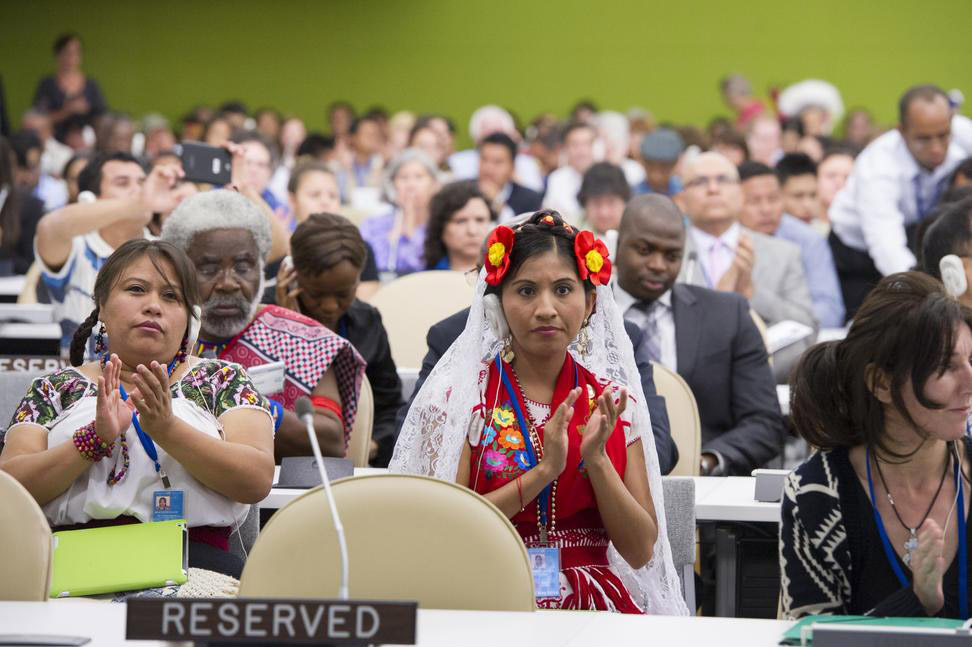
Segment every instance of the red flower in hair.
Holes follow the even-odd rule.
[[[609,258],[609,253],[604,243],[594,237],[590,231],[582,231],[575,237],[575,254],[581,279],[585,280],[589,279],[594,285],[607,285],[611,275],[611,264]]]
[[[485,282],[492,286],[498,286],[507,272],[510,262],[510,254],[513,248],[514,236],[513,230],[505,226],[497,226],[488,238],[484,264],[486,271]]]

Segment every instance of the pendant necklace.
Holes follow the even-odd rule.
[[[882,472],[876,455],[874,461],[883,485],[885,489],[887,498],[898,521],[905,529],[909,531],[910,536],[904,544],[905,554],[902,559],[906,565],[910,567],[914,552],[917,550],[919,543],[917,536],[917,531],[928,518],[937,499],[942,489],[948,471],[948,467],[950,462],[947,458],[940,482],[925,514],[919,523],[914,527],[909,527],[902,519],[897,509]]]

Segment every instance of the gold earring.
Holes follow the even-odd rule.
[[[508,335],[504,340],[502,355],[501,356],[503,361],[507,363],[511,363],[515,357],[515,354],[512,347],[512,336]]]

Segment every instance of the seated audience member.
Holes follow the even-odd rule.
[[[135,124],[131,117],[123,112],[111,111],[102,115],[95,121],[96,149],[100,152],[110,153],[115,152],[133,152],[133,141],[136,129]]]
[[[64,182],[42,171],[41,166],[43,147],[41,140],[35,132],[22,130],[12,134],[9,139],[9,143],[12,147],[15,154],[16,166],[16,182],[21,190],[26,191],[43,202],[45,211],[50,211],[64,206],[67,202],[67,190]]]
[[[820,204],[817,220],[813,223],[825,236],[830,230],[828,214],[829,209],[836,195],[845,185],[853,167],[856,152],[850,145],[834,143],[825,148],[823,156],[817,166],[818,196]]]
[[[429,270],[450,270],[463,272],[478,269],[482,257],[481,248],[490,230],[495,226],[497,215],[474,181],[460,181],[446,185],[430,201],[430,217],[425,240],[425,261]]]
[[[803,153],[786,153],[777,163],[775,169],[782,194],[784,212],[809,225],[817,220],[819,213],[817,166],[809,156]]]
[[[537,162],[542,179],[542,186],[538,188],[538,192],[542,194],[546,192],[549,176],[559,166],[562,143],[562,125],[554,116],[536,118],[527,131],[528,139],[528,149],[530,154]]]
[[[229,141],[233,132],[233,128],[227,119],[220,117],[216,117],[209,122],[206,127],[203,141],[210,146],[221,147],[225,147]]]
[[[430,117],[419,117],[409,134],[408,147],[417,148],[423,151],[436,162],[441,176],[446,177],[450,175],[451,171],[448,165],[448,156],[445,142],[438,128],[433,125]]]
[[[583,216],[578,224],[580,228],[592,231],[598,239],[604,240],[613,258],[616,239],[611,240],[606,232],[618,230],[625,205],[631,195],[631,189],[621,168],[607,162],[600,162],[591,166],[584,175],[577,198],[583,209]]]
[[[289,225],[292,219],[287,204],[270,190],[270,182],[274,173],[275,163],[274,154],[271,143],[262,136],[254,132],[244,132],[234,136],[231,141],[239,145],[243,150],[242,161],[243,168],[242,182],[254,190],[267,205],[277,218]]]
[[[354,297],[366,256],[364,243],[356,226],[342,216],[317,212],[300,224],[291,239],[293,270],[276,286],[277,304],[308,316],[352,343],[367,365],[366,373],[374,396],[374,417],[370,456],[371,464],[377,467],[387,467],[397,438],[395,417],[402,404],[402,387],[391,353],[387,333],[378,310]]]
[[[449,479],[486,497],[515,527],[528,551],[554,561],[546,567],[558,575],[550,592],[538,590],[537,605],[542,608],[598,610],[620,613],[687,613],[676,584],[659,493],[661,482],[646,406],[635,383],[631,398],[620,383],[607,377],[620,368],[624,378],[637,380],[634,354],[627,344],[606,353],[609,340],[625,334],[617,315],[587,321],[592,311],[610,312],[614,305],[609,290],[594,288],[609,282],[610,262],[594,250],[583,251],[593,237],[566,224],[554,211],[539,211],[515,230],[500,226],[491,236],[504,240],[489,247],[466,328],[426,382],[405,419],[389,470]],[[590,326],[590,342],[576,359],[569,349],[584,325]],[[506,331],[493,323],[506,320]],[[548,554],[548,537],[555,550]]]
[[[616,301],[626,319],[644,332],[640,346],[651,360],[679,373],[686,381],[697,399],[702,428],[701,474],[706,475],[748,475],[752,469],[762,466],[779,452],[783,430],[783,421],[764,342],[750,315],[748,302],[740,295],[675,282],[683,261],[686,233],[684,217],[670,199],[659,195],[634,197],[625,210],[618,239]]]
[[[313,161],[297,164],[291,173],[287,188],[290,209],[298,226],[309,218],[313,213],[339,213],[341,209],[339,190],[335,175],[325,163]],[[357,291],[357,297],[363,299],[373,295],[380,285],[378,272],[371,246],[366,243],[366,257]],[[282,263],[276,269],[278,280],[281,272],[286,272]]]
[[[804,355],[791,386],[791,415],[796,431],[817,451],[785,479],[780,532],[781,610],[786,619],[813,614],[968,617],[967,575],[961,572],[967,558],[966,497],[971,495],[967,469],[972,453],[966,429],[972,398],[972,311],[944,293],[939,282],[922,273],[910,272],[886,276],[865,298],[844,340],[817,344]]]
[[[79,180],[81,173],[91,160],[90,156],[83,153],[79,153],[72,156],[65,164],[60,174],[66,185],[67,190],[68,204],[73,204],[77,202],[80,193]]]
[[[495,133],[505,134],[516,142],[520,139],[514,119],[508,111],[495,105],[487,105],[479,108],[470,116],[469,131],[470,138],[478,147],[449,154],[448,163],[456,179],[474,179],[478,177],[479,152],[478,145],[483,139]],[[541,191],[544,185],[539,164],[530,154],[517,153],[514,165],[515,169],[514,176],[517,182],[534,191]],[[450,128],[449,142],[453,141],[454,128]],[[447,148],[451,150],[451,143]]]
[[[43,149],[40,162],[41,174],[63,179],[62,170],[73,154],[72,148],[58,141],[54,134],[51,119],[46,112],[34,109],[30,109],[23,114],[20,124],[21,129],[35,132],[41,141]]]
[[[385,174],[384,190],[386,198],[393,206],[385,213],[367,218],[361,224],[360,228],[364,239],[373,249],[379,271],[397,275],[402,275],[426,269],[424,258],[425,233],[429,215],[429,203],[438,187],[436,164],[423,152],[416,149],[407,149],[388,163]]]
[[[336,152],[335,147],[336,145],[333,137],[316,132],[313,132],[308,134],[302,142],[297,150],[297,158],[324,163],[333,171]]]
[[[628,183],[632,187],[638,186],[645,180],[645,171],[643,165],[627,156],[631,143],[630,125],[627,117],[618,112],[610,111],[602,111],[595,116],[594,123],[604,148],[603,162],[604,161],[621,168]]]
[[[879,132],[871,112],[863,108],[853,108],[847,112],[843,124],[843,129],[845,140],[857,150],[861,150],[867,146],[876,137]]]
[[[743,295],[750,301],[754,310],[770,325],[789,319],[810,326],[817,326],[798,248],[795,244],[744,228],[739,224],[744,202],[737,169],[724,157],[714,152],[704,152],[686,163],[683,169],[684,190],[674,199],[693,224],[684,244],[687,262],[683,263],[680,278],[684,282]]]
[[[736,115],[735,126],[740,129],[744,129],[755,119],[767,111],[762,102],[753,95],[752,86],[748,79],[738,74],[732,74],[722,79],[720,83],[720,90],[725,103]]]
[[[270,107],[263,107],[257,109],[254,113],[254,120],[255,130],[264,137],[271,141],[276,141],[280,133],[283,118],[279,111]]]
[[[508,222],[518,215],[539,210],[543,197],[538,193],[519,184],[513,180],[516,154],[516,143],[505,133],[494,133],[483,138],[478,144],[479,154],[479,170],[478,183],[480,191],[489,200],[492,209],[498,213],[500,222]]]
[[[593,127],[585,123],[574,122],[566,126],[562,135],[562,149],[567,163],[551,173],[547,182],[547,189],[543,199],[544,208],[556,210],[569,222],[577,222],[581,213],[581,205],[576,198],[581,186],[583,175],[594,162],[594,145],[597,134]]]
[[[44,212],[43,202],[18,186],[15,169],[16,164],[15,153],[5,138],[0,135],[0,276],[21,275],[26,274],[34,260],[33,240],[38,223]]]
[[[79,34],[67,33],[58,37],[53,46],[53,52],[56,58],[57,68],[55,74],[43,78],[37,86],[32,103],[34,108],[48,113],[54,126],[55,134],[63,140],[65,132],[64,127],[66,121],[73,116],[79,116],[87,124],[107,110],[107,104],[97,81],[85,74],[81,68],[82,56],[82,44]]]
[[[962,161],[956,168],[949,182],[949,188],[972,186],[972,156]]]
[[[234,527],[246,517],[249,505],[265,499],[273,481],[273,424],[268,403],[257,391],[239,364],[187,356],[194,308],[200,303],[194,268],[186,255],[166,242],[134,240],[124,243],[104,262],[93,288],[95,306],[76,333],[71,346],[71,366],[34,381],[1,438],[0,468],[14,477],[37,499],[54,531],[153,521],[153,492],[172,484],[186,493],[189,534],[189,565],[240,577],[243,561],[228,551],[228,539]],[[84,352],[90,334],[95,333],[100,359],[84,363]],[[141,448],[146,442],[158,449],[155,461]]]
[[[144,117],[141,121],[141,131],[144,136],[144,144],[142,152],[143,159],[154,160],[160,155],[168,151],[172,151],[178,143],[167,119],[158,113],[152,113]]]
[[[115,249],[128,240],[145,237],[147,226],[155,212],[167,212],[174,208],[180,199],[178,180],[181,174],[178,170],[164,165],[154,168],[147,178],[137,159],[127,153],[99,154],[84,169],[79,177],[79,187],[96,197],[95,201],[68,205],[61,209],[45,214],[38,223],[35,244],[37,259],[41,265],[41,278],[55,307],[55,318],[62,327],[62,352],[66,354],[76,329],[92,306],[91,296],[98,271]]]
[[[682,191],[682,184],[679,178],[674,174],[676,166],[685,147],[683,139],[675,130],[663,128],[646,134],[641,141],[641,157],[645,172],[645,180],[634,188],[634,194],[639,195],[650,193],[658,193],[671,197]]]
[[[730,128],[722,131],[715,135],[712,139],[710,150],[721,154],[731,161],[734,165],[738,166],[749,159],[749,153],[745,138],[743,135],[734,129]]]
[[[941,259],[948,255],[955,255],[962,265],[966,279],[966,290],[961,294],[953,294],[958,300],[968,307],[972,308],[972,190],[969,196],[962,200],[944,205],[939,210],[939,215],[924,233],[921,243],[921,261],[923,270],[937,279],[942,280],[940,265]]]
[[[355,416],[361,377],[365,364],[349,342],[310,318],[278,306],[260,304],[264,280],[263,268],[271,245],[270,227],[266,217],[252,201],[231,190],[221,189],[198,194],[183,201],[166,221],[161,237],[185,252],[195,264],[202,305],[202,318],[198,344],[191,351],[193,355],[210,356],[241,364],[246,368],[277,362],[285,362],[284,390],[269,396],[274,402],[277,426],[274,444],[276,458],[310,455],[311,450],[304,424],[293,412],[297,398],[308,396],[315,403],[314,424],[322,452],[330,456],[344,456]]]
[[[338,156],[336,167],[336,171],[344,202],[351,203],[354,192],[359,188],[379,189],[383,181],[384,162],[381,154],[384,147],[384,138],[381,126],[377,118],[365,116],[352,122],[349,133],[347,154]]]
[[[386,131],[385,144],[383,152],[383,156],[386,160],[391,159],[401,153],[404,149],[409,147],[409,136],[416,122],[416,117],[414,113],[407,111],[400,111],[395,113],[387,120]],[[434,157],[434,158],[438,164],[438,159]]]
[[[852,317],[869,290],[883,276],[909,270],[915,266],[916,258],[908,244],[917,226],[934,208],[953,171],[967,155],[951,137],[952,109],[946,93],[935,85],[920,85],[908,89],[898,101],[899,126],[874,139],[858,156],[846,185],[835,197],[829,212],[832,230],[829,240],[833,250],[848,316]]]
[[[815,316],[822,328],[838,328],[844,325],[844,309],[838,280],[830,248],[825,238],[814,230],[811,226],[784,212],[785,202],[777,173],[762,163],[749,161],[742,164],[738,169],[744,196],[744,203],[739,222],[748,229],[797,244],[800,248],[802,262]]]

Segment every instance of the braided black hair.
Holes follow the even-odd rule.
[[[80,366],[84,361],[85,353],[88,340],[92,331],[97,324],[100,313],[100,309],[97,305],[94,309],[74,333],[70,347],[70,360],[72,366]]]

